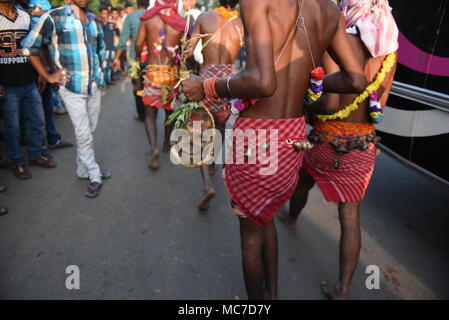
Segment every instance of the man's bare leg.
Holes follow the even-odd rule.
[[[311,175],[304,170],[301,170],[298,185],[291,198],[290,199],[290,206],[289,211],[284,207],[279,210],[278,215],[282,222],[292,229],[296,227],[296,222],[299,215],[304,208],[307,202],[310,189],[312,189],[315,183]]]
[[[323,282],[321,286],[323,292],[329,299],[338,300],[347,299],[349,285],[358,262],[360,252],[361,244],[360,217],[360,202],[351,202],[347,203],[339,203],[339,216],[341,229],[340,246],[340,273],[338,282],[333,286],[328,285],[327,283]]]
[[[275,220],[271,220],[265,228],[265,235],[263,249],[263,255],[265,270],[265,299],[270,300],[277,300],[278,282],[278,244],[276,228],[274,221]]]
[[[172,132],[174,124],[173,122],[172,124],[164,126],[164,137],[163,152],[165,153],[170,151],[170,136]],[[173,111],[165,110],[166,117],[166,121],[170,115]]]
[[[153,169],[157,169],[159,165],[158,160],[159,154],[159,150],[157,146],[157,126],[156,121],[158,112],[157,108],[150,107],[146,107],[145,114],[145,126],[151,149],[152,154],[150,160],[148,164],[149,168]]]
[[[203,165],[200,169],[203,181],[204,187],[204,193],[202,198],[198,206],[199,210],[207,210],[209,207],[209,203],[211,199],[215,196],[215,190],[213,189],[212,182],[210,176],[215,175],[216,165],[214,161],[211,165]],[[215,124],[216,130],[220,133],[221,137],[217,135],[215,139],[221,139],[221,145],[223,145],[224,139],[224,125],[215,118]],[[215,155],[216,157],[219,155]]]
[[[248,298],[250,300],[262,300],[268,298],[276,299],[277,293],[277,265],[278,253],[277,238],[273,220],[269,222],[265,229],[259,226],[250,220],[243,218],[239,218],[240,226],[243,271]]]
[[[202,198],[198,206],[198,209],[202,210],[206,210],[209,208],[210,200],[215,196],[215,192],[213,188],[212,187],[212,183],[209,172],[209,166],[207,165],[203,165],[200,169],[204,185],[204,193]]]

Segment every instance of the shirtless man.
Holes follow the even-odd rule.
[[[238,0],[220,0],[221,6],[211,11],[206,12],[200,15],[195,25],[193,37],[197,34],[210,34],[211,36],[204,39],[204,43],[210,41],[202,51],[204,63],[200,71],[200,78],[205,79],[213,77],[226,78],[235,74],[236,70],[234,63],[243,44],[243,26],[240,18],[238,18],[238,11],[234,8],[238,4]],[[220,132],[223,138],[225,123],[228,119],[230,115],[230,105],[225,99],[211,99],[206,97],[202,102],[211,112],[214,117],[216,127]],[[202,175],[204,186],[204,195],[197,207],[201,210],[205,210],[209,208],[209,201],[213,198],[215,194],[209,174],[214,174],[214,165],[209,166],[205,165],[200,169]]]
[[[310,136],[316,144],[314,148],[306,154],[297,189],[291,199],[289,212],[281,211],[278,216],[290,227],[294,227],[300,213],[306,204],[309,190],[317,183],[327,201],[339,203],[338,211],[342,232],[340,242],[340,273],[339,280],[335,286],[330,286],[324,282],[321,287],[325,295],[332,299],[346,299],[350,281],[357,265],[361,246],[360,221],[359,209],[373,172],[377,141],[374,124],[382,119],[382,111],[370,109],[370,104],[376,108],[377,100],[384,108],[393,81],[396,64],[395,53],[398,47],[398,30],[386,0],[378,1],[376,5],[367,0],[343,0],[340,5],[345,16],[347,29],[352,50],[355,54],[358,62],[363,66],[366,82],[372,83],[381,68],[385,67],[385,77],[377,91],[378,99],[367,99],[358,105],[358,109],[350,113],[338,117],[318,116],[314,118],[314,129]],[[357,95],[351,94],[329,94],[321,103],[313,105],[314,113],[333,114],[353,102]],[[337,72],[339,68],[329,55],[325,55],[323,66],[327,73]],[[383,25],[383,28],[369,27],[373,25]]]
[[[136,42],[136,54],[139,60],[145,44],[148,44],[147,72],[144,76],[144,90],[143,101],[146,106],[145,124],[147,133],[151,147],[151,158],[148,165],[151,169],[157,169],[159,165],[158,158],[160,154],[157,143],[157,127],[156,123],[157,115],[159,109],[165,109],[167,118],[172,110],[171,103],[173,99],[177,99],[175,90],[170,90],[175,86],[178,81],[177,75],[179,74],[178,68],[175,64],[175,60],[180,41],[185,28],[186,20],[179,15],[177,10],[178,2],[175,0],[157,0],[154,7],[141,16],[141,22]],[[168,153],[169,149],[169,140],[171,132],[171,126],[166,126],[163,151]],[[170,91],[165,100],[163,91]]]
[[[255,103],[244,110],[234,125],[234,130],[263,129],[277,131],[278,139],[266,140],[270,145],[270,153],[278,151],[278,168],[271,176],[261,175],[259,169],[264,167],[259,160],[254,164],[225,164],[225,183],[231,198],[230,204],[234,212],[239,215],[243,268],[246,287],[249,299],[275,299],[277,295],[277,265],[278,253],[276,229],[272,218],[275,213],[290,197],[296,187],[304,153],[287,143],[288,139],[300,142],[306,139],[306,130],[303,103],[304,97],[310,82],[310,72],[314,67],[314,61],[319,61],[327,49],[339,64],[341,71],[327,76],[323,83],[326,91],[345,93],[361,92],[366,86],[361,67],[352,52],[345,30],[345,22],[338,8],[329,0],[257,0],[241,0],[240,3],[245,34],[245,46],[247,50],[247,67],[232,78],[206,80],[193,76],[183,82],[183,89],[189,100],[198,101],[205,99],[205,91],[212,96],[246,98],[250,99],[259,98]],[[244,149],[249,159],[249,152],[256,154],[265,147],[232,143],[232,152]],[[303,19],[307,32],[301,25]]]

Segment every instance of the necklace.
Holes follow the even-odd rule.
[[[369,96],[370,100],[370,115],[373,120],[373,122],[378,123],[383,120],[383,115],[382,110],[377,98],[377,91],[380,87],[385,78],[386,74],[391,71],[396,62],[396,53],[391,53],[383,60],[382,66],[375,79],[375,80],[368,85],[364,92],[356,97],[353,102],[341,110],[331,115],[317,115],[317,118],[322,121],[348,118],[350,114],[358,109],[359,104],[365,101]]]
[[[235,10],[230,11],[223,6],[217,7],[219,8],[214,9],[215,12],[220,15],[227,20],[232,18],[238,16],[238,11],[234,9]]]

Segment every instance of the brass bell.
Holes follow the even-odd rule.
[[[349,152],[350,151],[351,151],[357,148],[359,145],[356,140],[351,140],[348,145]]]
[[[367,143],[363,143],[360,147],[361,152],[362,151],[364,151],[368,150],[369,146]]]
[[[348,153],[349,151],[347,147],[346,147],[344,143],[341,143],[337,148],[337,153],[342,154]]]
[[[331,141],[330,142],[330,143],[333,147],[337,149],[340,143],[338,140],[333,140]]]
[[[301,151],[305,149],[305,143],[301,141],[302,142],[295,141],[294,143],[293,141],[293,146],[297,151]]]

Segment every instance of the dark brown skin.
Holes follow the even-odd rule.
[[[138,34],[136,41],[136,52],[137,58],[139,61],[144,45],[147,44],[149,52],[147,62],[149,64],[162,65],[175,65],[175,57],[170,57],[164,49],[158,53],[154,53],[154,42],[159,43],[160,38],[159,33],[161,29],[165,30],[167,36],[166,43],[168,47],[174,47],[178,45],[183,35],[183,33],[176,30],[164,23],[162,19],[157,15],[147,20],[141,21]],[[152,158],[149,167],[155,170],[158,166],[157,159],[159,152],[157,142],[157,130],[156,121],[158,109],[150,107],[146,107],[145,110],[145,123],[147,134],[152,151]],[[168,152],[170,148],[169,141],[171,130],[171,125],[165,126],[164,143],[163,151]],[[171,112],[166,111],[167,118]]]
[[[237,58],[240,50],[243,44],[243,25],[240,18],[228,20],[213,11],[209,11],[200,15],[196,23],[192,38],[199,34],[209,34],[211,36],[203,38],[203,45],[210,41],[202,51],[204,61],[204,65],[217,64],[232,64]],[[208,202],[210,199],[210,194],[215,192],[212,188],[212,183],[209,172],[214,170],[214,166],[201,166],[201,172],[204,184],[204,195],[198,207],[201,209],[208,208]],[[224,139],[224,126],[216,119],[216,127],[220,132]],[[191,47],[195,50],[196,43]],[[191,55],[194,55],[192,49]],[[209,40],[213,36],[213,40]]]
[[[197,34],[214,34],[213,38],[202,51],[204,60],[204,64],[232,64],[237,58],[243,42],[243,25],[241,19],[237,18],[232,20],[227,20],[213,11],[209,11],[200,15],[195,25],[193,37]],[[211,37],[203,38],[203,45],[208,41]]]
[[[359,259],[361,244],[360,219],[360,207],[361,201],[356,202],[340,203],[338,209],[341,228],[340,251],[340,262],[339,260],[340,273],[338,281],[333,285],[323,282],[321,285],[322,292],[330,299],[337,300],[347,299],[350,283]],[[305,171],[302,170],[298,186],[290,201],[290,206],[289,211],[281,210],[279,217],[290,227],[294,227],[301,212],[307,203],[308,195],[310,190],[315,184],[314,179]],[[380,69],[385,56],[373,58],[359,37],[348,35],[352,49],[357,59],[364,68],[364,74],[367,82],[372,82],[375,76]],[[343,108],[354,100],[356,96],[355,94],[326,94],[325,98],[319,100],[319,104],[312,105],[313,110],[325,114],[331,114]],[[348,118],[339,121],[365,123],[370,121],[368,106],[368,100],[359,105],[358,110],[352,112]],[[396,65],[386,76],[378,92],[379,101],[384,108],[392,85]],[[340,69],[327,53],[323,58],[323,66],[327,72],[336,72]]]
[[[359,37],[352,35],[347,35],[351,44],[352,50],[360,64],[364,67],[364,72],[366,83],[371,83],[380,69],[383,61],[386,56],[372,57]],[[320,105],[313,105],[312,108],[316,112],[324,114],[332,114],[350,104],[358,96],[355,94],[326,94],[325,99],[322,99]],[[396,64],[389,73],[387,73],[385,78],[378,91],[379,101],[382,107],[385,107],[391,88],[393,82]],[[339,121],[352,122],[370,122],[370,118],[368,109],[369,103],[368,98],[366,101],[360,104],[358,110],[352,112],[348,118],[344,119],[339,119]],[[323,67],[327,73],[332,73],[337,72],[340,70],[338,66],[327,53],[323,57]]]
[[[245,98],[261,98],[256,105],[245,110],[240,116],[250,118],[288,118],[299,117],[303,115],[303,99],[309,85],[310,73],[313,67],[304,33],[298,31],[288,45],[278,64],[274,67],[274,62],[278,57],[295,23],[298,13],[298,0],[282,0],[276,1],[262,0],[256,1],[240,0],[243,24],[245,28],[245,43],[247,50],[247,67],[232,79],[230,87],[234,97]],[[366,84],[361,67],[351,50],[346,50],[350,45],[345,30],[345,22],[338,8],[328,0],[305,0],[303,8],[303,14],[310,41],[311,49],[315,61],[319,62],[324,52],[328,50],[341,67],[341,71],[326,77],[324,82],[325,90],[332,92],[347,93],[362,92]],[[201,100],[204,96],[201,80],[195,76],[183,82],[183,89],[189,99],[195,101]],[[217,93],[223,97],[230,97],[226,87],[226,79],[222,79],[216,82]]]
[[[140,57],[144,44],[147,43],[149,52],[147,60],[148,64],[171,65],[174,65],[174,58],[168,56],[166,52],[163,50],[159,53],[154,53],[154,43],[159,41],[159,30],[164,29],[167,35],[167,46],[172,47],[178,45],[182,37],[183,33],[176,30],[171,27],[163,22],[163,20],[159,18],[160,17],[156,15],[151,18],[141,22],[136,42],[136,51],[137,57]]]

